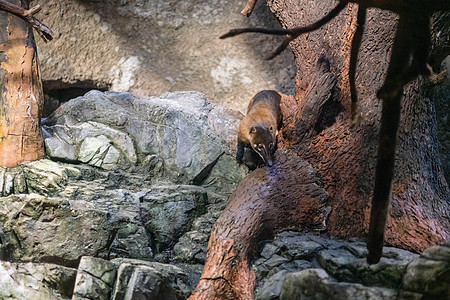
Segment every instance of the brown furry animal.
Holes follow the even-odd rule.
[[[280,105],[281,98],[280,94],[272,90],[263,90],[255,95],[251,100],[248,106],[247,114],[242,120],[239,125],[237,144],[237,151],[236,160],[241,164],[244,153],[244,148],[248,147],[258,154],[266,165],[273,166],[273,155],[276,149],[277,135],[282,123],[282,115]]]

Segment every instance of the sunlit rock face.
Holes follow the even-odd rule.
[[[154,181],[163,179],[186,184],[213,180],[225,185],[235,185],[244,174],[232,160],[234,152],[237,126],[242,114],[211,103],[204,95],[196,92],[177,92],[164,94],[159,97],[140,97],[127,93],[120,93],[92,91],[85,95],[72,100],[61,107],[43,122],[44,127],[46,150],[49,157],[58,160],[82,163],[108,170],[121,169],[136,173],[146,173]],[[222,172],[211,172],[216,165]],[[212,174],[213,178],[208,178]]]

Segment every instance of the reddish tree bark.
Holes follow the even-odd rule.
[[[374,188],[375,165],[382,104],[376,95],[386,76],[398,18],[395,14],[377,9],[368,9],[365,31],[361,38],[361,46],[357,63],[356,83],[361,117],[358,124],[351,126],[351,103],[349,79],[349,62],[352,38],[356,28],[356,12],[350,4],[343,12],[319,30],[301,36],[290,44],[296,58],[298,70],[296,96],[283,98],[284,127],[281,132],[279,147],[287,150],[277,152],[274,169],[259,169],[249,174],[237,188],[225,210],[217,222],[211,236],[205,269],[199,284],[190,299],[252,299],[255,275],[248,263],[254,248],[260,238],[284,229],[302,229],[313,224],[312,219],[292,219],[289,215],[308,211],[313,212],[315,207],[330,208],[329,218],[324,218],[327,232],[331,235],[343,238],[354,237],[366,238],[368,232],[372,195]],[[386,230],[386,241],[391,245],[414,251],[419,251],[450,238],[449,188],[443,176],[436,144],[436,128],[433,103],[428,97],[429,84],[421,77],[406,86],[403,93],[386,98],[401,102],[401,118],[397,144],[395,170]],[[291,0],[270,0],[268,4],[284,26],[290,28],[312,24],[332,8],[328,0],[308,0],[301,3]],[[295,168],[296,160],[317,171],[317,180],[326,193],[326,203],[302,200],[315,198],[315,193],[300,189],[301,181],[295,174],[304,172],[305,165]],[[291,186],[274,193],[262,193],[269,187],[284,185],[276,180],[288,180],[294,178]],[[326,59],[316,67],[317,58],[323,50],[329,58],[332,74],[326,67]],[[260,172],[280,172],[289,176],[261,177]],[[264,222],[266,214],[286,222]],[[384,100],[385,111],[393,104]],[[327,214],[315,215],[319,218]]]
[[[40,112],[43,100],[43,95],[36,49],[32,29],[25,21],[14,15],[4,12],[0,12],[1,16],[0,27],[1,34],[0,39],[0,84],[1,88],[0,103],[0,166],[13,167],[24,161],[36,160],[44,157],[43,139],[40,127]],[[27,1],[10,1],[19,6]]]
[[[253,299],[253,294],[255,283],[255,274],[247,259],[254,251],[259,241],[272,237],[276,229],[287,228],[300,230],[306,228],[319,230],[324,228],[325,221],[328,211],[326,204],[328,196],[319,184],[316,172],[307,162],[283,150],[279,150],[276,154],[276,165],[271,168],[261,168],[257,169],[244,179],[230,198],[226,209],[215,224],[209,243],[207,261],[202,276],[192,299]]]
[[[318,168],[325,189],[330,195],[332,209],[327,228],[331,234],[341,237],[359,236],[365,237],[368,230],[370,206],[375,172],[376,153],[381,111],[381,101],[377,98],[376,93],[383,83],[388,66],[397,20],[396,15],[390,12],[373,9],[368,10],[367,19],[357,66],[357,91],[360,99],[359,106],[362,117],[359,125],[350,129],[350,90],[348,76],[350,44],[356,24],[356,13],[353,9],[355,5],[349,5],[348,9],[319,30],[300,37],[291,43],[299,71],[297,75],[297,99],[303,99],[314,68],[313,59],[324,48],[330,59],[331,67],[338,79],[338,86],[341,92],[340,98],[344,111],[333,126],[308,139],[298,143],[296,138],[288,138],[285,142],[285,147],[293,148],[300,156],[306,158],[314,166]],[[386,241],[392,245],[412,250],[418,251],[450,237],[448,198],[448,186],[443,176],[436,144],[436,135],[433,102],[427,97],[429,88],[425,79],[419,78],[406,87],[402,100],[401,119],[398,139],[395,175],[392,189],[391,206],[386,231]],[[320,17],[330,4],[328,0],[302,2],[301,16],[294,10],[286,10],[274,11],[288,28],[307,24]],[[280,2],[289,7],[296,7],[297,1],[269,1],[271,7],[280,7]]]

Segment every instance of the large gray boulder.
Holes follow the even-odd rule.
[[[184,92],[168,93],[158,97],[139,97],[126,93],[120,93],[92,91],[84,96],[72,100],[61,107],[51,116],[44,121],[45,145],[48,156],[55,159],[74,162],[76,161],[105,169],[119,169],[148,174],[153,181],[163,178],[171,182],[200,184],[215,181],[225,190],[231,191],[244,175],[245,171],[236,164],[232,158],[235,152],[237,125],[242,115],[226,108],[210,103],[204,95],[196,92]],[[220,167],[220,171],[211,172],[216,164]],[[209,179],[210,173],[214,177]]]
[[[123,257],[150,260],[168,260],[160,254],[170,251],[179,240],[185,240],[184,235],[193,229],[201,231],[205,239],[193,241],[189,246],[203,250],[203,256],[206,255],[207,238],[213,224],[219,215],[226,197],[209,192],[202,187],[183,185],[153,185],[151,189],[140,190],[135,192],[122,188],[111,188],[108,184],[111,177],[89,181],[79,180],[72,182],[51,197],[35,194],[19,194],[0,198],[0,259],[8,259],[18,261],[55,262],[67,266],[76,266],[81,256],[93,256],[103,258],[118,258]],[[205,218],[210,221],[203,222]]]
[[[116,279],[117,270],[115,264],[109,261],[98,258],[85,256],[81,258],[78,268],[73,290],[73,295],[72,300],[96,299],[97,300],[109,300],[111,291],[112,288]]]
[[[397,290],[377,287],[367,287],[361,284],[336,282],[322,269],[308,269],[298,272],[288,274],[285,279],[281,291],[280,300],[289,300],[293,299],[300,300],[327,299],[374,299],[384,300],[393,299],[391,300],[397,299]]]

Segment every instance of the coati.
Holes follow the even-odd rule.
[[[242,163],[245,147],[251,147],[261,158],[266,165],[273,166],[273,155],[276,149],[277,135],[282,123],[282,115],[280,105],[281,98],[280,94],[272,90],[264,90],[257,93],[250,101],[247,110],[247,114],[241,121],[238,128],[237,149],[236,159],[238,163]]]

